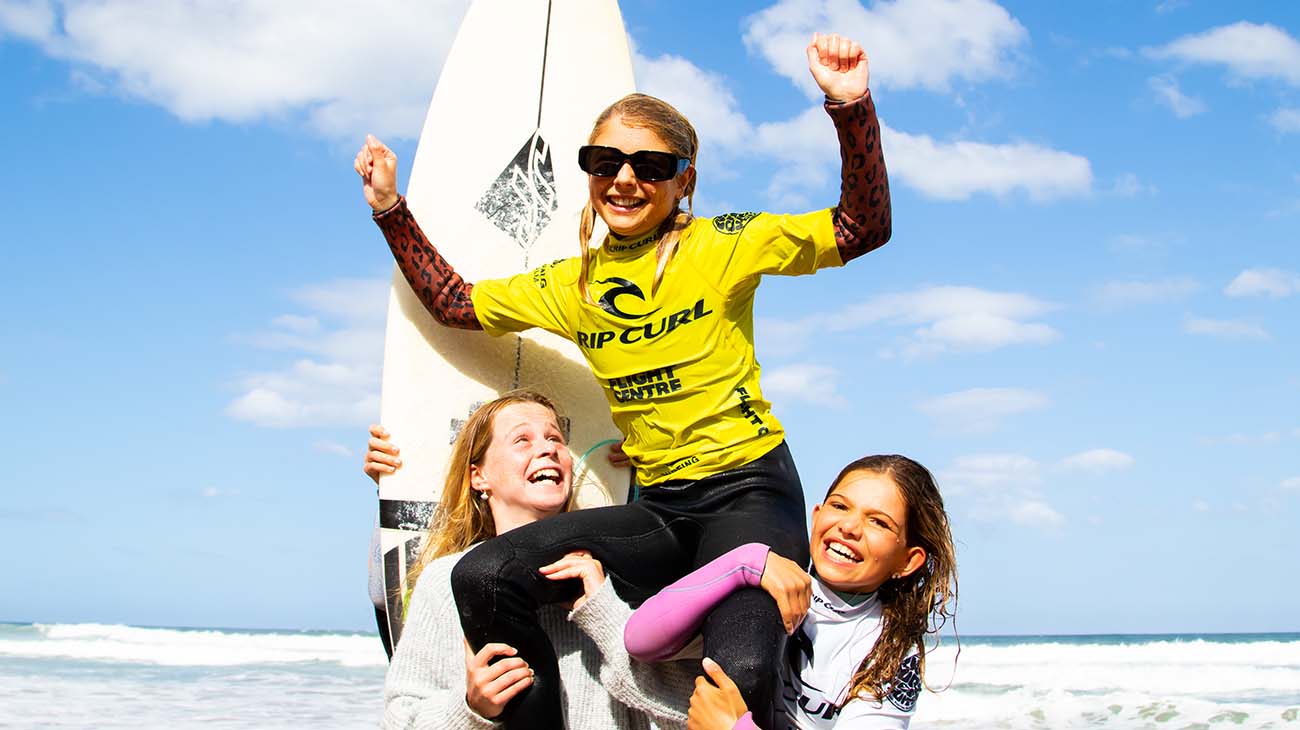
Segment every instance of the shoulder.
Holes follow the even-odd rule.
[[[752,221],[763,214],[759,212],[731,212],[708,218],[695,218],[687,232],[695,234],[706,232],[714,235],[729,236],[739,236]]]
[[[911,713],[915,710],[917,700],[923,687],[923,682],[920,669],[920,656],[914,653],[904,658],[890,685],[886,700],[900,711]]]

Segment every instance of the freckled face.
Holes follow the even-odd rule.
[[[900,491],[888,476],[871,472],[855,472],[846,476],[823,503],[814,507],[810,548],[817,576],[831,588],[845,592],[864,593],[874,591],[895,574],[908,575],[924,564],[925,552],[922,548],[906,545],[907,505]]]
[[[559,513],[568,500],[572,475],[572,458],[554,414],[549,408],[533,402],[518,402],[504,407],[494,416],[492,437],[481,465],[471,465],[471,486],[477,490],[488,490],[489,504],[499,530],[503,524],[524,524]]]
[[[634,238],[653,231],[675,210],[688,182],[694,174],[693,167],[673,179],[659,182],[644,182],[636,177],[629,163],[625,163],[615,177],[589,176],[589,193],[594,209],[612,232],[621,237]],[[646,128],[624,125],[621,115],[610,117],[590,144],[617,148],[628,154],[641,150],[671,152],[668,146],[653,132]]]

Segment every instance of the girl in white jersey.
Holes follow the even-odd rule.
[[[955,556],[947,515],[932,475],[920,464],[900,455],[864,457],[843,468],[823,502],[814,508],[811,535],[812,575],[757,542],[737,548],[661,591],[635,612],[624,634],[631,655],[650,662],[674,655],[692,638],[712,603],[741,587],[762,587],[776,599],[791,626],[807,611],[790,644],[781,670],[782,690],[774,730],[845,728],[864,730],[907,727],[923,684],[927,633],[936,633],[952,615],[957,591]],[[692,730],[751,730],[758,727],[735,685],[717,664],[706,657],[703,667],[713,682],[697,678],[688,727]]]

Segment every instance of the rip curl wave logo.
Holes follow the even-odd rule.
[[[636,283],[619,277],[611,277],[595,282],[599,284],[616,284],[613,288],[608,289],[598,300],[598,305],[606,312],[617,317],[630,320],[641,319],[657,312],[659,308],[640,314],[631,313],[621,310],[616,300],[621,296],[630,296],[645,301],[645,295]]]

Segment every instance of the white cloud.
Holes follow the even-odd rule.
[[[1016,67],[1016,50],[1028,42],[1028,31],[1000,5],[988,0],[900,0],[876,2],[869,9],[856,2],[833,0],[782,0],[745,20],[744,40],[749,49],[766,59],[778,72],[790,79],[813,99],[821,96],[808,74],[804,50],[813,32],[832,29],[859,42],[868,52],[873,88],[921,88],[945,92],[955,80],[974,82],[1011,77]]]
[[[928,196],[944,200],[965,200],[977,192],[1005,196],[1020,190],[1037,202],[1088,194],[1092,184],[1091,164],[1087,158],[1036,144],[1025,142],[998,144],[968,141],[937,142],[928,135],[903,133],[885,126],[882,130],[884,148],[888,157],[890,176],[914,187]]]
[[[773,350],[790,353],[803,349],[809,339],[823,334],[849,332],[875,325],[887,325],[912,329],[897,340],[896,345],[881,352],[882,356],[911,358],[956,351],[987,351],[1013,345],[1050,343],[1061,337],[1053,327],[1032,320],[1054,309],[1054,305],[1025,294],[992,291],[960,286],[931,286],[912,292],[880,295],[835,312],[813,314],[796,320],[764,320],[759,323],[763,341],[777,343]]]
[[[992,453],[965,456],[957,458],[953,465],[943,472],[945,485],[959,492],[969,490],[982,490],[1013,485],[1036,485],[1040,483],[1039,466],[1036,461],[1024,455],[1004,453]]]
[[[1171,277],[1165,279],[1150,281],[1140,281],[1136,280],[1107,282],[1097,287],[1093,294],[1093,299],[1099,304],[1109,307],[1120,307],[1143,304],[1176,301],[1183,299],[1196,291],[1200,285],[1191,277]]]
[[[1275,268],[1245,269],[1228,284],[1224,291],[1226,295],[1234,297],[1257,296],[1267,296],[1271,298],[1284,298],[1300,292],[1300,274]]]
[[[762,384],[765,396],[777,400],[796,400],[822,406],[840,407],[845,404],[844,398],[837,392],[837,371],[832,368],[816,364],[801,363],[765,370],[762,375]]]
[[[1040,500],[1026,499],[1010,505],[1008,511],[1008,516],[1014,523],[1025,526],[1046,529],[1058,527],[1065,522],[1064,516],[1045,502]]]
[[[752,156],[756,153],[777,161],[781,167],[771,176],[767,196],[774,206],[786,209],[807,208],[813,203],[808,193],[834,183],[840,158],[832,125],[819,104],[787,120],[754,124],[746,117],[723,76],[701,69],[682,57],[667,55],[653,58],[634,53],[640,89],[670,101],[692,120],[701,139],[701,167],[708,176],[726,177],[725,161],[741,154]],[[1089,193],[1093,180],[1088,159],[1028,142],[997,144],[957,140],[939,143],[928,136],[897,131],[882,123],[882,137],[892,178],[929,196],[946,200],[961,200],[982,192],[1002,196],[1021,191],[1037,202]],[[780,40],[776,31],[759,48],[779,72],[787,73],[798,83],[811,83],[803,50],[813,27],[848,28],[844,23],[811,24],[807,30]],[[823,10],[787,2],[750,18],[748,41],[753,46],[752,28],[769,24],[774,28],[803,23]],[[986,6],[1002,10],[986,2],[943,2],[933,11],[960,12]],[[908,42],[939,42],[938,36],[905,36]],[[933,58],[911,66],[918,70],[936,71]],[[909,15],[926,3],[897,2]],[[844,10],[838,6],[825,10],[835,15]],[[889,43],[896,45],[902,37],[891,37]]]
[[[343,0],[262,2],[239,0],[217,3],[181,3],[158,0],[108,2],[101,0],[38,0],[29,3],[0,5],[0,30],[32,41],[51,56],[75,63],[79,75],[120,94],[156,104],[185,120],[242,122],[303,117],[308,127],[329,138],[357,139],[366,131],[393,137],[416,137],[421,127],[433,86],[468,0],[384,0],[363,4]]]
[[[1268,333],[1260,326],[1256,324],[1237,320],[1219,320],[1203,318],[1188,317],[1184,324],[1184,332],[1191,334],[1212,336],[1233,339],[1269,339]]]
[[[1275,431],[1259,433],[1234,433],[1223,436],[1212,436],[1199,439],[1202,444],[1213,446],[1221,445],[1242,446],[1252,446],[1269,445],[1277,443],[1282,439],[1282,433]]]
[[[1045,394],[1018,388],[974,388],[940,396],[921,403],[918,407],[923,412],[939,421],[942,426],[970,432],[987,432],[996,429],[1003,418],[1046,407],[1051,402]]]
[[[1236,23],[1181,37],[1166,45],[1145,50],[1150,57],[1225,66],[1236,76],[1247,79],[1277,79],[1294,86],[1300,86],[1300,43],[1284,30],[1273,25],[1242,21]]]
[[[1183,238],[1179,234],[1165,233],[1153,233],[1143,234],[1128,233],[1113,235],[1108,241],[1108,247],[1114,251],[1129,253],[1159,251],[1183,242]]]
[[[845,329],[860,327],[878,321],[891,321],[906,325],[920,324],[903,343],[899,354],[908,357],[952,351],[986,351],[1019,344],[1047,344],[1060,338],[1059,332],[1044,323],[1024,320],[1036,317],[1052,309],[1052,305],[1025,294],[987,291],[971,287],[944,286],[927,288],[910,294],[884,295],[849,309],[834,328]]]
[[[1300,108],[1278,108],[1269,118],[1269,123],[1278,131],[1284,133],[1293,133],[1300,132]]]
[[[1049,504],[1040,491],[1041,478],[1039,463],[1021,454],[982,454],[960,457],[948,468],[938,473],[944,493],[954,496],[954,502],[969,506],[971,516],[978,520],[999,523],[1009,521],[1015,524],[1039,529],[1052,530],[1064,524],[1065,517]]]
[[[206,499],[212,499],[217,498],[238,496],[240,493],[238,489],[228,489],[209,486],[201,489],[199,495]]]
[[[1204,102],[1196,98],[1185,95],[1179,87],[1176,79],[1167,75],[1151,77],[1148,81],[1148,86],[1155,94],[1156,99],[1169,108],[1180,119],[1188,118],[1205,112],[1207,108]]]
[[[1107,448],[1099,448],[1078,453],[1064,458],[1061,463],[1062,467],[1069,470],[1085,471],[1098,473],[1125,469],[1131,467],[1135,462],[1133,457],[1123,452]]]
[[[1202,499],[1194,499],[1191,506],[1193,510],[1199,512],[1208,512],[1210,509],[1210,505]]]
[[[707,154],[713,152],[723,153],[744,149],[753,131],[750,122],[740,110],[736,99],[722,75],[701,69],[686,59],[672,55],[650,58],[635,52],[633,56],[638,90],[669,102],[690,119],[701,141],[701,150]]]
[[[289,353],[294,360],[278,369],[247,374],[236,379],[240,394],[224,410],[229,417],[268,427],[363,426],[377,419],[388,280],[349,279],[301,288],[291,293],[290,298],[311,312],[274,317],[268,330],[236,337],[236,342],[267,350]]]
[[[1283,480],[1280,485],[1283,489],[1294,490],[1300,490],[1300,475]]]
[[[1159,190],[1154,184],[1144,184],[1135,173],[1123,173],[1117,177],[1111,189],[1111,193],[1118,196],[1131,198],[1146,194],[1155,195]]]
[[[326,440],[322,440],[314,443],[312,448],[315,452],[325,454],[335,455],[347,458],[352,458],[354,454],[353,450],[347,446],[336,442]]]

